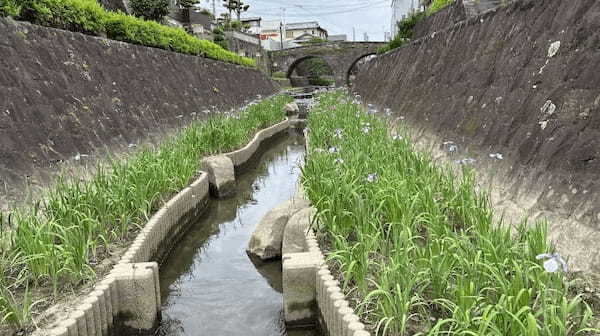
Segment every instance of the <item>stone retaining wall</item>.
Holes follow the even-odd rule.
[[[205,208],[209,199],[209,175],[201,171],[197,180],[181,191],[164,205],[149,221],[140,232],[120,261],[106,277],[97,283],[92,291],[81,299],[82,303],[66,311],[64,315],[56,317],[55,321],[45,328],[36,331],[34,335],[73,336],[95,336],[106,335],[112,330],[117,330],[127,335],[150,333],[157,324],[160,311],[160,292],[157,261],[167,252],[169,247],[187,229],[189,225]],[[232,160],[236,168],[245,165],[257,151],[262,143],[291,127],[289,121],[282,122],[257,132],[253,139],[243,148],[223,155]]]
[[[380,111],[390,108],[399,128],[429,135],[435,140],[434,148],[444,150],[442,142],[453,141],[457,149],[451,153],[451,164],[463,159],[472,158],[482,186],[496,194],[493,200],[499,215],[506,209],[504,220],[518,223],[526,216],[530,220],[547,219],[549,223],[549,236],[560,254],[568,260],[570,271],[600,275],[600,255],[597,248],[600,237],[600,123],[600,72],[596,71],[600,63],[600,2],[596,0],[519,0],[424,37],[374,59],[363,67],[357,75],[355,89],[365,101],[378,107]]]
[[[178,130],[195,121],[242,106],[259,95],[263,97],[273,94],[277,89],[269,78],[258,70],[227,63],[56,29],[0,18],[0,186],[0,210],[7,210],[3,206],[9,200],[22,201],[27,188],[34,194],[52,182],[54,175],[62,169],[81,165],[92,166],[108,152],[112,154],[131,151],[133,147],[143,143],[158,143],[170,132]]]

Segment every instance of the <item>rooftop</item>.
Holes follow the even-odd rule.
[[[286,24],[286,29],[290,30],[293,29],[313,29],[311,28],[320,29],[324,29],[320,27],[319,23],[315,21],[310,21],[312,22],[306,22],[290,23]]]
[[[260,17],[249,17],[245,18],[241,18],[240,20],[241,22],[256,21],[260,21],[263,19]]]

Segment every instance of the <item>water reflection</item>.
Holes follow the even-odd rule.
[[[248,171],[238,180],[238,191],[234,198],[211,202],[209,212],[195,224],[174,249],[160,270],[160,277],[163,307],[162,314],[163,320],[156,335],[170,336],[191,335],[273,336],[286,334],[281,318],[282,303],[281,292],[281,263],[260,264],[255,267],[246,254],[245,250],[250,236],[259,220],[272,208],[294,195],[300,172],[299,166],[304,154],[303,138],[291,135],[278,142],[263,154],[259,164]],[[306,331],[294,336],[312,335],[312,331]]]

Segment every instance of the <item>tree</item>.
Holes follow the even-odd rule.
[[[232,12],[235,12],[237,16],[237,20],[240,21],[241,15],[242,12],[246,12],[249,8],[251,6],[246,4],[240,0],[223,0],[223,7],[227,8],[229,12],[229,17],[231,17]]]
[[[225,37],[224,32],[221,28],[215,28],[213,31],[213,42],[222,47],[223,49],[228,50],[228,43]]]
[[[143,18],[149,20],[153,20],[159,22],[169,13],[169,7],[170,3],[169,0],[131,0],[130,4],[132,11],[135,16]]]

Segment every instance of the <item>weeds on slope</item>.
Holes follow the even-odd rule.
[[[472,174],[466,167],[461,177],[455,176],[450,169],[436,166],[428,156],[418,152],[400,135],[390,135],[384,122],[365,112],[361,105],[350,100],[344,91],[320,95],[320,104],[309,114],[309,157],[303,171],[303,183],[308,196],[318,210],[318,229],[331,249],[329,257],[339,267],[345,291],[358,298],[358,307],[365,321],[380,335],[546,335],[590,335],[596,332],[590,328],[593,317],[592,310],[571,288],[564,272],[548,273],[536,256],[550,252],[545,223],[522,224],[513,229],[495,222],[487,196],[476,193]]]
[[[164,198],[184,188],[197,173],[201,157],[238,148],[247,143],[257,130],[267,127],[283,119],[283,105],[291,100],[285,96],[277,96],[249,107],[235,116],[223,115],[190,125],[178,135],[156,149],[144,148],[127,160],[113,160],[107,165],[98,165],[96,174],[89,181],[83,181],[63,178],[32,208],[14,211],[9,215],[0,215],[0,273],[0,312],[3,323],[19,325],[27,322],[34,302],[29,294],[29,287],[51,287],[55,295],[64,284],[72,285],[91,279],[94,275],[94,265],[101,261],[106,255],[111,243],[122,241],[134,230],[142,226],[159,206]]]

